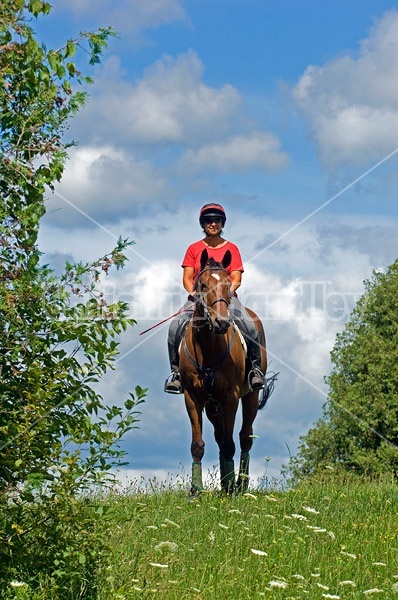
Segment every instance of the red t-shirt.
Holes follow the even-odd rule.
[[[244,272],[240,251],[236,245],[228,241],[222,246],[218,248],[213,248],[209,247],[201,240],[190,245],[186,251],[181,267],[194,267],[194,279],[200,271],[200,262],[202,251],[206,248],[209,258],[213,258],[217,262],[221,263],[225,253],[228,249],[230,251],[232,256],[230,265],[226,269],[227,273],[230,275],[232,271],[237,271]]]

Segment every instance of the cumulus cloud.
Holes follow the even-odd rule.
[[[81,221],[82,211],[95,220],[106,218],[110,222],[131,214],[146,202],[159,199],[167,200],[167,185],[165,179],[154,167],[150,162],[136,159],[124,150],[117,149],[112,146],[82,146],[71,150],[70,154],[61,183],[56,188],[56,194],[49,197],[48,204],[49,217],[55,220],[61,220],[63,224],[71,225]]]
[[[321,66],[309,66],[304,73],[295,87],[293,94],[296,103],[309,122],[322,159],[328,168],[335,168],[348,163],[363,164],[370,160],[380,160],[397,148],[398,132],[398,88],[396,84],[398,73],[398,11],[394,10],[385,13],[362,42],[356,55],[343,55]]]
[[[212,169],[218,171],[233,171],[244,172],[254,168],[269,172],[280,170],[287,163],[287,155],[280,150],[280,143],[277,137],[269,133],[261,132],[256,132],[248,135],[239,135],[211,144],[202,146],[197,150],[188,150],[181,160],[181,166],[191,171],[198,171],[204,169]]]
[[[135,35],[145,29],[158,27],[165,24],[169,24],[177,20],[186,19],[185,11],[180,0],[118,0],[111,3],[107,0],[60,0],[59,4],[59,8],[72,12],[79,16],[88,15],[92,18],[95,15],[100,15],[102,20],[108,20],[114,25],[117,30],[123,34],[129,33]]]
[[[222,132],[226,131],[232,119],[239,119],[242,101],[239,92],[229,83],[213,89],[202,82],[203,65],[195,52],[189,51],[176,57],[165,56],[146,69],[141,79],[135,84],[126,81],[115,58],[107,63],[99,84],[102,88],[101,96],[96,98],[93,110],[102,114],[98,124],[100,129],[107,125],[111,128],[113,134],[140,144],[184,144],[201,139],[213,139]]]

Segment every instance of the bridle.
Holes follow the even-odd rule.
[[[204,323],[197,325],[193,319],[193,325],[194,329],[198,330],[202,329],[207,326],[208,326],[211,331],[213,329],[213,325],[209,309],[213,308],[213,306],[220,302],[221,303],[225,303],[229,308],[230,301],[230,297],[228,297],[228,300],[224,298],[218,298],[210,304],[204,301],[203,296],[200,292],[197,295],[196,303],[200,306],[206,319]],[[217,266],[215,267],[207,266],[200,271],[196,277],[195,281],[194,286],[195,291],[197,291],[200,278],[204,272],[209,271],[222,271],[227,273],[226,269],[221,266]],[[228,311],[228,318],[229,316],[229,309]]]

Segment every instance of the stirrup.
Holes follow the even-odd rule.
[[[250,391],[255,391],[263,389],[266,387],[266,381],[264,375],[261,370],[257,368],[254,368],[249,371],[248,376],[248,383]]]
[[[170,376],[166,379],[166,381],[164,385],[164,392],[174,394],[182,394],[183,392],[180,380],[180,376],[178,372],[174,371],[173,371]]]

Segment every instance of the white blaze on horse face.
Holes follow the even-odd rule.
[[[220,281],[220,276],[217,274],[212,274],[211,276],[217,280],[218,281]]]

